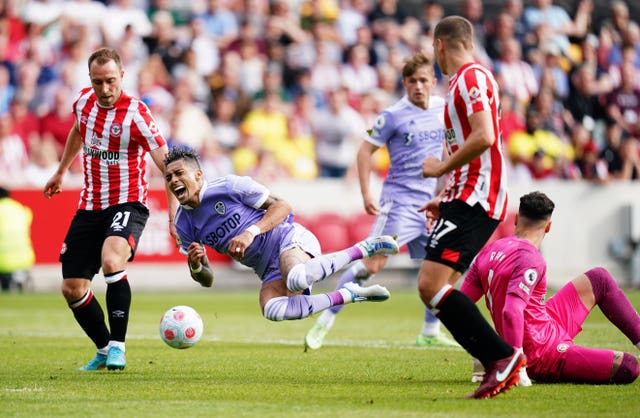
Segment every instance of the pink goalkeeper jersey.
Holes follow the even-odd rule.
[[[462,200],[472,206],[479,202],[491,218],[504,221],[507,211],[508,198],[506,188],[506,173],[502,151],[499,87],[490,71],[478,64],[468,63],[460,68],[450,79],[445,111],[445,138],[447,148],[450,154],[456,151],[464,144],[471,132],[468,116],[481,111],[491,112],[496,137],[492,146],[479,157],[455,170],[450,179],[443,201]]]
[[[497,333],[513,345],[522,340],[522,346],[528,357],[537,358],[546,346],[565,337],[565,334],[548,312],[545,306],[546,284],[546,263],[537,248],[529,241],[510,236],[496,241],[484,248],[477,256],[469,270],[460,290],[476,302],[483,294]],[[514,307],[504,305],[507,293],[515,295],[526,302],[524,313],[524,330],[505,330],[502,313]],[[504,337],[510,333],[509,339]]]
[[[84,143],[82,161],[84,172],[84,182],[78,209],[99,210],[118,204],[137,201],[147,205],[147,182],[145,177],[146,167],[145,155],[148,151],[164,146],[166,142],[149,110],[145,104],[139,100],[123,93],[113,107],[105,108],[98,105],[97,98],[92,88],[84,88],[72,107]]]

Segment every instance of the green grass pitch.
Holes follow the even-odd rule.
[[[94,349],[72,317],[60,294],[42,293],[0,294],[0,417],[117,417],[459,417],[640,417],[640,382],[622,386],[603,385],[537,384],[529,388],[515,388],[493,399],[480,401],[464,399],[478,385],[470,382],[471,360],[464,351],[453,349],[426,349],[415,347],[414,342],[421,325],[423,308],[414,289],[392,289],[392,298],[383,303],[364,303],[347,307],[339,317],[323,348],[305,353],[301,340],[314,319],[273,323],[260,316],[256,287],[251,290],[218,290],[214,288],[190,293],[168,293],[134,292],[127,344],[127,368],[123,371],[77,372],[77,368],[94,356]],[[163,312],[171,306],[183,304],[194,307],[204,319],[204,337],[195,347],[185,350],[174,350],[159,339],[158,324]],[[637,349],[605,319],[599,310],[594,310],[577,340],[580,344],[628,351],[637,355]],[[629,295],[635,307],[640,306],[640,291],[630,291]],[[97,296],[104,307],[104,294]]]

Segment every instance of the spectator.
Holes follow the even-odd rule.
[[[398,5],[398,0],[377,0],[373,8],[367,16],[369,26],[371,26],[374,36],[375,37],[379,37],[383,35],[385,21],[390,20],[394,21],[400,25],[404,25],[407,15]]]
[[[68,133],[73,125],[75,120],[74,116],[71,110],[73,94],[70,88],[62,85],[54,94],[54,104],[51,109],[47,114],[40,118],[39,124],[39,131],[42,144],[48,143],[52,146],[57,157],[56,162],[61,158],[63,149],[67,139]]]
[[[243,134],[256,137],[260,148],[275,154],[280,149],[286,146],[286,142],[288,137],[287,126],[287,115],[284,110],[283,104],[278,91],[267,91],[264,100],[247,113],[241,123],[240,128]]]
[[[15,92],[15,88],[10,82],[10,73],[8,68],[4,65],[0,65],[0,114],[6,113],[9,109],[9,106]]]
[[[19,135],[15,133],[12,119],[9,113],[0,114],[0,181],[4,184],[12,184],[22,178],[22,173],[29,160],[27,150],[23,141]]]
[[[30,153],[33,148],[38,146],[41,139],[39,133],[39,119],[29,108],[26,96],[22,94],[22,91],[18,91],[14,96],[9,107],[9,113],[13,130],[23,141],[27,153]]]
[[[316,155],[320,177],[339,178],[345,177],[354,165],[357,146],[365,132],[366,126],[361,116],[348,104],[346,88],[342,87],[328,93],[328,107],[320,111],[312,121],[313,134],[316,139]]]
[[[204,18],[206,31],[215,39],[220,50],[225,50],[231,41],[238,36],[239,28],[237,18],[225,5],[224,0],[208,0],[208,4],[207,11],[201,16]]]
[[[441,2],[437,0],[428,0],[423,3],[421,19],[422,27],[423,32],[428,33],[432,33],[437,23],[444,17],[445,13],[444,8]]]
[[[311,69],[311,86],[315,89],[323,92],[335,89],[341,85],[341,76],[339,68],[339,63],[329,52],[328,45],[323,42],[316,42],[316,60]]]
[[[526,108],[531,100],[538,92],[538,83],[536,79],[532,68],[530,64],[522,59],[522,53],[520,43],[514,38],[510,38],[504,42],[499,60],[495,62],[496,71],[500,79],[501,90],[514,96],[518,104]]]
[[[579,151],[579,156],[575,161],[575,163],[580,172],[581,179],[600,182],[608,180],[607,163],[599,157],[599,151],[597,146],[593,140],[587,142],[585,146]]]
[[[553,0],[534,0],[532,5],[525,8],[523,17],[528,29],[532,32],[542,23],[548,25],[552,32],[551,41],[555,43],[566,56],[571,54],[569,36],[581,38],[586,35],[590,23],[590,19],[593,9],[592,0],[579,0],[573,21],[566,10],[559,6],[553,4]]]
[[[532,68],[536,77],[540,90],[547,88],[551,90],[556,98],[563,101],[567,96],[569,91],[569,79],[567,73],[560,62],[566,60],[560,56],[560,49],[554,44],[549,42],[543,46],[539,52],[540,58],[536,64],[532,64]]]
[[[212,126],[214,135],[218,140],[218,142],[224,151],[230,151],[238,146],[240,134],[238,126],[238,122],[235,117],[236,111],[236,104],[232,95],[220,94],[214,100],[214,115],[212,121]]]
[[[39,146],[34,148],[30,154],[30,161],[25,167],[23,173],[24,186],[28,187],[43,188],[47,181],[56,171],[59,159],[54,143],[50,141],[43,141]],[[68,109],[70,109],[70,104]]]
[[[540,127],[545,130],[551,132],[555,135],[564,140],[567,138],[564,127],[562,103],[555,99],[552,91],[548,88],[542,88],[534,98],[530,106],[535,108],[538,112],[541,123]]]
[[[607,116],[613,119],[619,125],[630,135],[635,138],[640,138],[640,89],[636,87],[635,83],[636,73],[636,69],[632,62],[626,62],[621,65],[620,71],[621,81],[619,86],[606,96],[605,102]]]
[[[607,171],[610,178],[618,179],[622,176],[623,164],[621,147],[624,140],[629,139],[624,137],[622,128],[612,119],[607,119],[605,138],[605,144],[601,151],[599,156],[606,164]]]
[[[571,75],[570,80],[570,92],[567,98],[564,102],[565,109],[564,118],[570,132],[576,125],[581,124],[591,132],[596,128],[596,124],[603,120],[605,115],[604,108],[600,103],[598,97],[594,92],[596,89],[596,83],[595,76],[596,70],[592,63],[584,63],[579,65]]]
[[[348,61],[342,66],[340,71],[342,84],[348,88],[350,94],[356,95],[360,95],[364,93],[369,92],[376,88],[378,83],[376,71],[368,64],[369,60],[369,52],[366,46],[358,44],[350,48],[348,56]]]
[[[520,39],[516,38],[515,31],[515,21],[512,15],[503,11],[496,18],[495,25],[491,33],[488,34],[486,38],[486,51],[490,58],[495,61],[500,58],[504,44],[509,40],[515,38],[522,48],[522,43]]]
[[[404,57],[411,55],[411,49],[409,45],[405,43],[401,36],[401,28],[399,24],[391,19],[387,19],[380,23],[382,29],[382,33],[378,38],[373,41],[373,48],[379,62],[388,62],[392,49],[397,51]]]
[[[341,0],[340,12],[338,16],[335,24],[343,47],[348,47],[354,45],[357,41],[357,29],[362,26],[366,25],[367,21],[367,16],[369,12],[369,2],[366,0]]]
[[[171,137],[174,145],[186,145],[197,151],[200,150],[205,142],[211,140],[213,129],[211,122],[206,113],[193,99],[194,89],[190,81],[189,77],[182,77],[176,81],[173,91],[175,102],[172,119],[172,124]]]
[[[0,287],[3,292],[9,291],[14,285],[21,291],[25,288],[30,277],[30,271],[35,261],[35,256],[30,238],[33,215],[31,209],[11,198],[8,190],[0,185]]]
[[[166,71],[171,74],[176,64],[180,61],[185,48],[177,41],[176,36],[175,28],[171,14],[166,11],[158,11],[153,17],[151,34],[143,38],[145,44],[149,55],[156,55],[160,57],[164,66]]]
[[[114,46],[120,43],[124,35],[126,27],[130,25],[135,33],[139,36],[144,37],[150,35],[152,30],[152,25],[146,13],[135,5],[133,0],[113,0],[107,7],[106,12],[101,20],[102,24],[102,31],[104,35],[105,44]],[[85,74],[82,79],[87,76]]]
[[[202,77],[206,77],[210,75],[219,67],[221,59],[217,45],[213,36],[206,32],[204,19],[194,16],[189,20],[189,28],[191,32],[191,42],[190,47],[193,51],[195,60],[195,67],[197,71]]]
[[[538,179],[556,175],[556,160],[565,161],[573,159],[573,153],[570,146],[552,132],[543,129],[542,124],[543,120],[539,112],[535,107],[531,106],[527,111],[525,131],[515,132],[509,137],[508,144],[508,151],[511,158],[517,161],[523,161],[529,166],[534,178]]]
[[[620,152],[623,163],[622,169],[620,175],[620,180],[636,180],[640,178],[640,158],[637,139],[629,138],[622,141],[621,146],[621,152]]]

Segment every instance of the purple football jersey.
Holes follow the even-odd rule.
[[[425,225],[425,216],[417,210],[434,197],[438,180],[434,178],[425,179],[422,175],[422,161],[429,156],[442,158],[444,142],[444,99],[431,96],[427,110],[420,108],[411,103],[406,96],[384,111],[378,116],[367,140],[378,147],[387,146],[391,164],[388,175],[384,182],[380,199],[380,214],[373,225],[370,235],[390,234],[397,235],[399,244],[408,244],[411,259],[423,259],[426,253],[425,248],[428,235]]]
[[[220,253],[229,255],[228,248],[230,240],[261,219],[265,211],[260,208],[269,196],[269,190],[263,185],[250,178],[233,175],[227,175],[205,184],[200,192],[200,205],[195,209],[184,206],[179,207],[174,220],[180,240],[181,252],[186,254],[188,246],[193,242],[198,242],[207,246]],[[241,263],[252,268],[261,278],[272,260],[279,260],[281,244],[294,228],[291,222],[291,215],[285,221],[273,229],[258,235],[247,249]]]

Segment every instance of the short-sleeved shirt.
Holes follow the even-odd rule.
[[[534,359],[541,357],[541,353],[549,346],[555,347],[557,341],[571,341],[570,337],[558,322],[547,310],[545,300],[547,290],[546,263],[537,248],[529,241],[510,236],[494,242],[481,250],[467,273],[461,289],[466,294],[472,297],[473,289],[481,289],[498,334],[504,335],[503,312],[511,307],[505,305],[506,294],[514,294],[526,302],[524,313],[523,347],[525,352]]]
[[[450,179],[443,201],[462,200],[472,207],[478,202],[492,219],[504,220],[506,216],[508,200],[506,185],[506,170],[502,149],[499,88],[492,74],[486,68],[474,63],[464,64],[450,79],[445,111],[445,143],[450,154],[454,153],[464,144],[471,132],[469,118],[472,114],[482,111],[489,111],[492,117],[493,127],[496,137],[492,146],[471,162],[456,169]]]
[[[145,156],[147,152],[165,145],[166,141],[162,135],[156,122],[143,102],[123,92],[113,107],[107,108],[100,106],[91,87],[82,90],[73,105],[73,110],[83,143],[82,163],[84,172],[84,184],[80,196],[79,209],[90,210],[101,210],[121,203],[139,202],[146,206],[148,193]]]
[[[181,252],[186,253],[191,242],[197,242],[207,246],[222,254],[231,255],[228,250],[230,240],[264,217],[265,210],[260,209],[269,196],[269,191],[265,186],[246,176],[227,175],[205,184],[200,192],[200,205],[196,208],[190,208],[184,205],[179,207],[174,220],[180,241]],[[257,235],[252,243],[246,250],[240,263],[251,268],[262,278],[272,259],[279,259],[281,242],[294,228],[290,217],[273,229]]]
[[[384,181],[380,201],[380,213],[373,226],[371,235],[391,234],[398,236],[399,245],[408,244],[411,258],[422,259],[426,255],[425,247],[428,234],[425,225],[425,216],[417,210],[434,197],[438,179],[432,178],[425,179],[422,175],[422,163],[427,156],[442,157],[444,140],[444,98],[431,96],[426,110],[412,104],[406,96],[382,112],[378,117],[365,140],[378,147],[386,146],[390,157],[390,166],[388,174]]]

